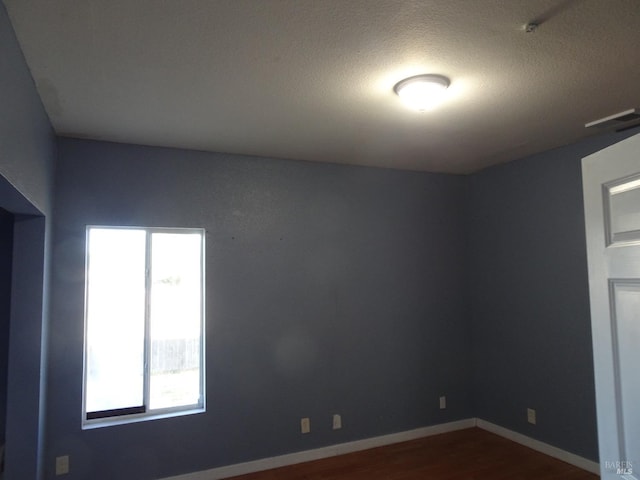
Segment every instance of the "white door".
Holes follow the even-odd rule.
[[[593,344],[601,479],[640,480],[640,135],[636,135],[583,159],[583,179]]]

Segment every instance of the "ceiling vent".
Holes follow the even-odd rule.
[[[637,109],[634,108],[600,119],[585,124],[586,129],[594,127],[600,129],[614,129],[618,131],[626,130],[640,125],[640,114]]]

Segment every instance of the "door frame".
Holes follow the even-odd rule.
[[[0,174],[0,206],[14,215],[13,256],[11,287],[11,299],[7,388],[7,420],[5,432],[5,478],[43,479],[43,459],[45,410],[47,311],[48,256],[46,250],[49,228],[48,219]]]

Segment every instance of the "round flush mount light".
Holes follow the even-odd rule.
[[[425,74],[407,78],[397,83],[394,87],[395,93],[400,97],[403,102],[411,108],[420,111],[424,111],[431,110],[442,101],[444,94],[450,83],[449,79],[441,75],[429,74]]]

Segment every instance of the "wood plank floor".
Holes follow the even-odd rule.
[[[454,480],[597,480],[598,476],[478,428],[463,430],[315,461],[234,477],[235,480]]]

